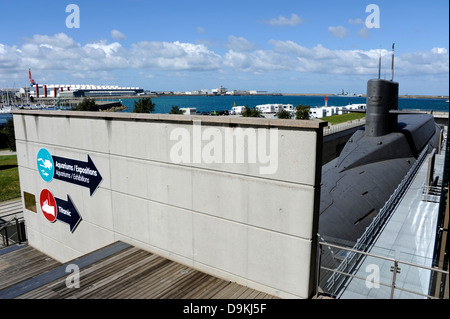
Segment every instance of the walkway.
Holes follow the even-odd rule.
[[[117,242],[113,244],[65,264],[60,263],[29,246],[13,246],[0,250],[0,299],[63,299],[67,298],[86,299],[214,299],[279,299],[265,293],[231,282],[214,277],[122,242]],[[75,268],[79,268],[79,288],[73,272]]]
[[[416,176],[412,182],[407,192],[404,196],[371,249],[367,252],[377,255],[388,257],[422,266],[432,267],[432,261],[434,248],[439,201],[424,201],[423,188],[427,177],[428,165],[428,156],[421,166]],[[369,275],[379,273],[379,281],[381,285],[376,285],[374,281],[368,281],[355,278],[351,280],[339,298],[344,299],[390,299],[392,280],[393,282],[392,262],[372,257],[366,257],[355,275],[360,278],[367,279]],[[424,298],[428,294],[431,272],[428,270],[403,264],[401,264],[395,279],[396,290],[393,299],[411,299]],[[436,155],[435,164],[435,175],[442,176],[445,154]]]

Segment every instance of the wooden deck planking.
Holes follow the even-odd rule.
[[[208,275],[205,274],[205,279],[203,280],[189,292],[182,298],[180,299],[193,299],[195,295],[198,299],[206,299],[204,296],[212,286],[219,284],[222,280],[218,278]]]
[[[136,299],[143,298],[151,298],[150,293],[146,291],[146,287],[152,290],[158,290],[157,281],[158,275],[161,271],[162,267],[169,265],[170,261],[164,260],[159,259],[161,258],[155,258],[152,264],[148,268],[144,268],[138,273],[133,276],[127,277],[122,288],[117,284],[114,289],[110,292],[109,298],[121,299],[132,298]]]
[[[73,299],[198,299],[204,299],[273,298],[274,296],[206,274],[189,267],[164,258],[138,248],[131,246],[104,258],[94,262],[80,269],[80,288],[66,288],[66,281],[67,275],[42,285],[17,297],[21,299]],[[37,275],[61,264],[29,246],[4,255],[0,255],[0,291],[4,288]],[[4,275],[12,275],[13,279],[6,281]]]
[[[132,258],[133,251],[131,247],[125,250],[93,264],[88,267],[80,269],[80,283],[83,283],[83,286],[79,288],[67,288],[65,281],[66,277],[51,283],[27,294],[20,296],[20,298],[40,298],[39,295],[47,297],[50,295],[53,298],[78,298],[80,295],[88,293],[102,283],[99,283],[96,273],[101,272],[101,277],[114,276],[119,268],[129,263],[133,264],[136,260]]]
[[[181,299],[194,287],[195,287],[199,280],[205,279],[205,274],[197,271],[193,271],[182,275],[183,276],[179,276],[179,280],[177,280],[175,285],[173,285],[173,290],[171,285],[164,290],[155,298],[164,299]]]
[[[80,288],[66,288],[65,278],[58,280],[38,289],[34,293],[48,294],[48,290],[53,291],[52,298],[81,298],[91,292],[100,290],[103,285],[109,282],[103,283],[102,279],[106,277],[109,281],[120,275],[120,269],[129,265],[133,265],[136,261],[135,251],[131,248],[115,254],[98,262],[94,263],[88,267],[80,269]],[[25,295],[20,296],[23,298],[29,297]]]
[[[50,270],[62,264],[37,250],[31,247],[27,246],[3,255],[0,255],[0,290],[2,290],[23,281]]]
[[[129,296],[132,298],[137,298],[137,294],[143,289],[138,286],[146,277],[155,274],[155,269],[156,271],[170,262],[166,260],[154,260],[156,261],[149,266],[144,265],[135,270],[131,272],[127,270],[126,275],[123,276],[118,280],[111,282],[100,290],[95,291],[91,295],[86,297],[93,298],[102,298],[106,299],[113,298],[117,298],[124,299]],[[155,289],[157,287],[151,286]]]
[[[100,298],[110,298],[113,294],[124,290],[130,287],[129,282],[133,282],[133,277],[147,267],[152,267],[155,262],[155,256],[147,256],[144,258],[140,258],[140,260],[129,266],[123,265],[120,269],[118,268],[116,273],[112,273],[107,276],[106,277],[103,273],[101,277],[97,276],[97,278],[94,276],[92,280],[96,281],[94,285],[90,291],[87,291],[76,297],[83,298],[87,298],[91,297]],[[133,284],[130,288],[133,289]]]

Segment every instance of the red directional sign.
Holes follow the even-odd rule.
[[[53,222],[56,220],[57,216],[57,207],[55,199],[51,192],[46,189],[43,189],[40,194],[40,203],[41,209],[44,215],[48,221]]]

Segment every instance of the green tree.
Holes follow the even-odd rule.
[[[283,109],[276,114],[277,118],[282,119],[290,119],[292,115],[290,112],[284,109]]]
[[[99,109],[94,99],[87,97],[85,97],[81,102],[77,104],[76,108],[74,108],[74,110],[79,111],[98,111]]]
[[[243,112],[242,111],[242,116],[245,117],[261,117],[261,111],[257,109],[256,108],[255,106],[251,108],[247,105],[246,105]]]
[[[298,105],[296,108],[296,119],[303,120],[309,120],[310,118],[310,113],[309,115],[310,107],[311,106],[305,105]]]
[[[6,143],[10,150],[14,152],[16,151],[15,133],[14,128],[14,123],[12,118],[9,118],[5,124],[4,126],[4,130],[7,136],[7,140]]]
[[[172,108],[169,113],[170,114],[184,114],[184,111],[182,110],[177,106],[172,106]]]
[[[134,106],[133,113],[150,113],[154,111],[155,109],[155,105],[149,97],[145,97],[147,98],[141,98],[137,101],[134,101]]]

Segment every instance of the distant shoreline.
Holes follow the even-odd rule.
[[[97,96],[93,99],[98,100],[109,100],[132,99],[147,98],[170,97],[179,97],[183,96],[190,97],[190,96],[194,97],[203,96],[207,97],[220,96],[229,96],[233,97],[240,96],[303,96],[312,97],[316,96],[321,97],[334,97],[341,98],[341,96],[336,96],[335,94],[317,93],[278,93],[276,94],[262,94],[240,95],[197,95],[175,94],[146,95],[134,96]],[[448,100],[450,96],[434,95],[399,95],[399,98],[418,99],[433,99]],[[56,98],[35,98],[35,102],[44,102],[56,101]],[[84,97],[79,97],[75,98],[71,98],[70,100],[75,101],[82,100]],[[366,97],[365,93],[360,96],[354,96],[364,98]],[[350,98],[353,96],[349,96]]]
[[[435,95],[399,95],[399,98],[423,99],[441,99],[445,100],[449,99],[449,96]],[[336,97],[335,94],[314,93],[283,93],[280,95],[285,96],[319,96]],[[362,95],[358,97],[366,97],[365,93]]]

